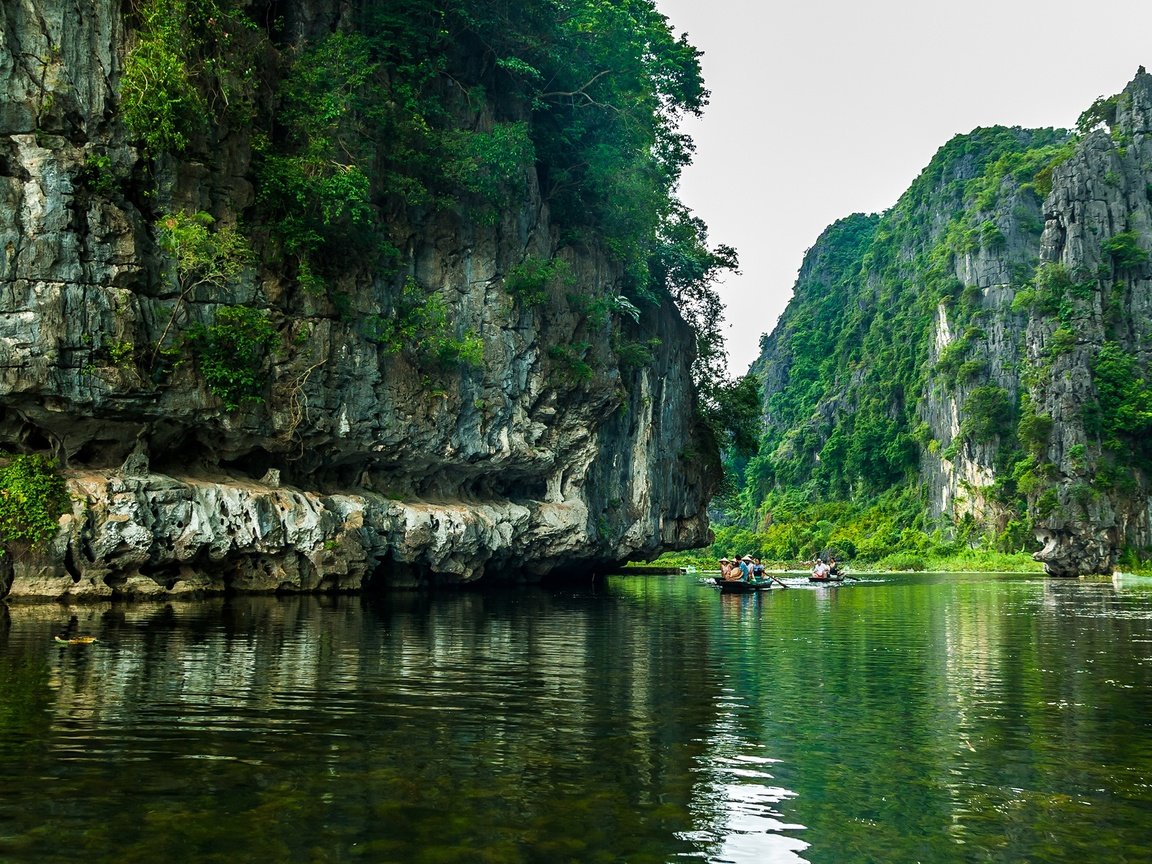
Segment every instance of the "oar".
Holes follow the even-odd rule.
[[[764,572],[770,579],[778,583],[782,587],[786,589],[790,587],[785,583],[773,574],[766,570]]]

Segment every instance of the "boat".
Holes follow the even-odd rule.
[[[844,576],[842,575],[819,577],[811,574],[808,578],[809,583],[825,584],[834,583],[840,583],[844,581]]]
[[[753,593],[770,589],[772,585],[771,581],[758,582],[754,583],[737,580],[727,580],[717,577],[714,580],[720,589],[721,593],[731,593],[736,594]]]

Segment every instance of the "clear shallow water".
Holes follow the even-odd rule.
[[[599,590],[404,595],[387,598],[249,598],[172,604],[86,607],[16,606],[0,614],[0,862],[481,862],[1130,862],[1151,860],[1152,814],[1152,580],[1048,581],[1041,577],[890,576],[874,583],[725,596],[689,577],[618,577]],[[60,646],[51,638],[66,629],[99,637],[93,646]]]

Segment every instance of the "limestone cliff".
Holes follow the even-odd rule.
[[[1142,69],[1121,95],[1095,104],[1082,118],[1079,136],[1051,130],[984,129],[948,142],[894,208],[878,217],[853,217],[829,229],[808,255],[792,304],[765,345],[758,367],[766,374],[767,454],[751,481],[779,485],[810,483],[825,496],[873,495],[890,488],[920,489],[929,515],[951,526],[975,525],[1004,549],[1020,549],[1034,533],[1038,557],[1051,575],[1111,572],[1122,552],[1145,555],[1152,545],[1149,499],[1149,329],[1152,317],[1149,253],[1152,243],[1152,78]],[[812,343],[834,334],[826,350],[813,355]]]
[[[298,591],[457,582],[578,572],[708,541],[705,507],[715,480],[715,443],[699,419],[691,374],[695,338],[666,294],[638,306],[625,299],[625,268],[600,240],[576,237],[555,219],[532,166],[519,173],[514,201],[476,218],[459,206],[394,207],[387,216],[396,252],[387,274],[359,259],[331,272],[339,291],[306,291],[304,276],[267,255],[244,258],[235,279],[182,278],[161,233],[163,214],[211,214],[214,226],[248,229],[256,205],[254,138],[244,121],[224,116],[200,129],[181,153],[145,153],[123,123],[120,88],[135,26],[114,0],[95,0],[78,11],[47,0],[16,0],[0,12],[0,248],[0,439],[10,452],[50,451],[64,467],[74,505],[44,550],[14,549],[0,561],[0,596],[78,597],[235,590]],[[188,347],[210,339],[223,310],[255,310],[271,329],[256,382],[237,400],[206,386],[208,357]],[[384,340],[379,329],[399,313],[405,285],[419,285],[451,347],[474,352],[471,362],[429,362],[418,341],[430,338],[428,327]],[[283,32],[327,32],[349,27],[340,4],[316,2],[253,7],[247,12],[281,13]],[[530,301],[512,292],[509,277],[538,261],[556,278],[540,279]],[[248,54],[268,89],[281,74],[269,46],[255,41]],[[273,97],[257,89],[257,110],[271,110]]]

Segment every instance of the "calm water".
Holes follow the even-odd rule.
[[[0,612],[0,863],[213,862],[781,862],[1148,862],[1152,832],[1152,580],[1048,581],[1038,577],[894,576],[873,583],[729,597],[686,577],[618,577],[599,590],[406,595],[380,599],[254,599],[97,607],[19,606]],[[57,645],[52,636],[67,629],[100,637],[89,647]]]

